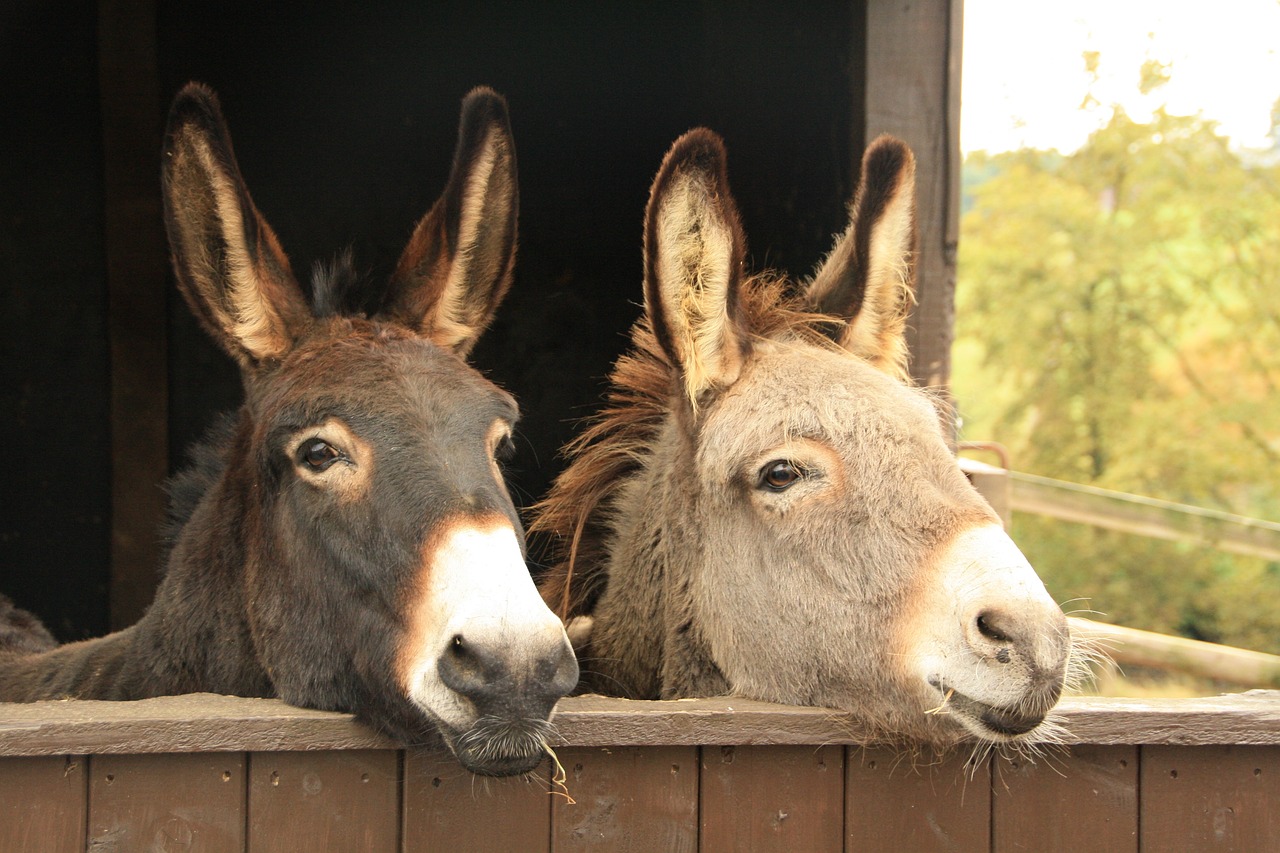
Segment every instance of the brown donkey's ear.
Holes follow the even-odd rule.
[[[254,205],[238,169],[226,124],[213,91],[192,82],[178,94],[170,110],[163,153],[162,176],[165,223],[179,285],[191,309],[213,337],[247,370],[283,356],[311,321],[311,313],[274,234]]]
[[[833,336],[844,348],[865,359],[883,371],[905,378],[907,354],[904,334],[906,319],[913,301],[914,203],[914,156],[905,143],[890,136],[880,136],[868,148],[863,159],[859,186],[850,208],[850,224],[812,280],[807,292],[810,304],[819,312],[840,318],[843,322],[832,326]]]
[[[745,254],[745,239],[727,180],[726,152],[719,135],[700,127],[680,137],[667,154],[652,187],[646,214],[644,246],[644,305],[657,340],[683,376],[686,393],[695,409],[702,392],[731,384],[739,375],[747,343],[738,302]]]
[[[518,189],[515,151],[504,98],[484,87],[471,91],[463,101],[458,140],[451,172],[444,192],[428,213],[419,221],[393,275],[383,315],[412,328],[439,345],[465,356],[488,324],[512,281],[517,235]]]

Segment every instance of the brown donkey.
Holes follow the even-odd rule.
[[[928,396],[906,385],[904,325],[911,298],[914,160],[905,144],[883,136],[867,150],[849,227],[812,280],[801,285],[742,272],[746,250],[719,136],[700,128],[676,141],[654,181],[644,228],[644,315],[633,330],[633,349],[615,365],[608,409],[569,449],[571,461],[536,512],[532,531],[548,536],[556,555],[541,591],[570,624],[589,690],[641,698],[733,695],[852,711],[868,740],[909,738],[941,746],[972,736],[984,742],[1033,742],[1050,736],[1045,719],[1063,687],[1071,647],[1065,618],[987,505],[958,470]]]
[[[194,83],[180,92],[171,109],[163,154],[165,217],[180,289],[203,326],[242,368],[246,401],[195,455],[195,467],[175,480],[168,566],[151,609],[136,625],[112,635],[32,654],[36,641],[9,610],[7,635],[27,644],[0,654],[0,700],[23,701],[62,697],[129,699],[198,691],[281,698],[299,706],[350,711],[407,745],[443,737],[464,766],[480,774],[505,775],[530,771],[544,755],[544,735],[553,705],[578,682],[578,669],[560,622],[538,597],[523,557],[523,533],[499,468],[518,413],[514,401],[463,361],[510,285],[516,243],[517,169],[504,100],[488,89],[475,89],[464,101],[452,173],[441,198],[419,222],[373,317],[348,312],[356,287],[341,269],[316,274],[310,305],[241,177],[214,93]]]

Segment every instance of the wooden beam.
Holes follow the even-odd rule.
[[[1253,688],[1280,688],[1280,656],[1082,619],[1069,616],[1072,634],[1095,643],[1117,663],[1173,671]]]
[[[152,599],[158,573],[159,527],[166,503],[160,485],[168,473],[167,410],[166,259],[160,203],[159,164],[161,113],[156,64],[156,17],[154,0],[98,0],[100,102],[102,115],[105,197],[105,249],[107,273],[108,330],[111,365],[111,575],[109,605],[111,629],[117,630],[136,622]]]
[[[1014,511],[1035,513],[1066,521],[1081,523],[1141,536],[1206,545],[1228,552],[1271,560],[1280,560],[1280,523],[1244,517],[1228,513],[1009,471],[1011,483],[1010,505]]]
[[[855,147],[858,157],[867,143],[884,132],[899,136],[911,146],[917,158],[918,253],[917,262],[918,301],[908,331],[912,374],[918,384],[944,389],[949,385],[951,348],[954,332],[954,299],[959,223],[960,148],[959,143],[960,76],[963,0],[919,0],[909,3],[866,2],[864,42],[853,54],[864,56],[863,91],[855,93],[855,107],[860,95],[865,107],[865,125]]]
[[[126,702],[79,700],[0,705],[0,756],[137,753],[395,749],[398,744],[356,722],[350,714],[296,708],[274,699],[248,699],[203,693]],[[849,714],[824,708],[787,706],[745,699],[725,698],[664,701],[638,701],[597,696],[561,699],[553,718],[557,734],[554,745],[595,746],[787,744],[865,744],[866,738]],[[1255,690],[1245,693],[1193,699],[1127,699],[1104,697],[1066,697],[1054,712],[1068,732],[1066,743],[1108,744],[1280,744],[1280,691]]]

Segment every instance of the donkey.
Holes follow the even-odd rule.
[[[452,172],[441,197],[419,223],[370,316],[351,310],[360,295],[349,269],[318,269],[307,301],[271,228],[256,209],[241,176],[214,92],[192,83],[177,95],[169,116],[163,153],[164,214],[179,287],[196,318],[241,367],[246,401],[195,454],[195,466],[175,479],[168,566],[150,609],[134,627],[36,654],[12,651],[0,658],[0,700],[23,701],[62,697],[121,700],[200,691],[282,699],[297,706],[348,711],[409,746],[443,739],[466,768],[482,775],[527,773],[542,760],[549,713],[578,680],[578,668],[561,623],[539,598],[524,559],[523,532],[499,466],[512,447],[516,402],[463,361],[512,282],[517,216],[516,159],[504,100],[490,89],[476,89],[464,99]]]
[[[1065,618],[988,506],[962,475],[947,445],[931,398],[908,385],[904,326],[913,295],[914,158],[903,142],[882,136],[865,153],[849,226],[811,280],[795,285],[776,275],[744,275],[745,240],[728,182],[724,144],[712,131],[695,128],[674,143],[652,185],[644,232],[644,314],[632,330],[632,347],[615,365],[606,409],[567,449],[570,462],[535,511],[530,531],[544,537],[552,559],[540,591],[567,622],[584,670],[584,689],[642,699],[731,695],[846,710],[867,740],[910,740],[942,747],[964,740],[1033,743],[1048,736],[1047,715],[1063,688],[1071,647]]]

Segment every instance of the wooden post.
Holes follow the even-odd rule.
[[[153,598],[159,555],[159,526],[165,508],[161,484],[168,472],[167,424],[166,269],[159,181],[161,114],[156,61],[156,18],[154,0],[98,0],[99,78],[103,130],[105,221],[109,344],[111,363],[111,578],[109,594],[110,625],[114,631],[135,622]]]
[[[918,302],[908,331],[913,378],[922,385],[944,389],[949,385],[951,344],[953,339],[956,256],[958,242],[960,157],[959,138],[959,96],[963,0],[919,0],[909,3],[866,3],[864,44],[852,54],[864,57],[862,96],[865,104],[865,125],[855,147],[859,156],[864,145],[883,133],[895,134],[909,144],[917,157],[918,252],[917,259]]]

